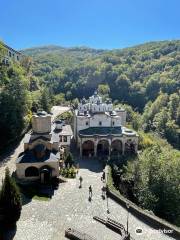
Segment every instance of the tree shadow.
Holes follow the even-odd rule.
[[[25,205],[31,202],[33,198],[34,199],[43,201],[47,201],[49,200],[53,197],[54,193],[54,191],[58,189],[59,185],[59,182],[52,182],[48,184],[43,184],[39,183],[35,182],[37,183],[32,183],[24,185],[21,184],[20,186],[20,190],[22,195],[22,205]]]
[[[0,230],[0,240],[12,240],[14,237],[16,233],[17,229],[17,227],[15,223],[13,226],[5,227],[3,225],[3,230]]]
[[[3,151],[1,148],[0,150],[1,154],[0,155],[0,166],[2,166],[2,165],[10,160],[12,155],[14,154],[16,150],[20,145],[23,138],[25,134],[25,132],[23,135],[13,141],[7,145],[8,146],[3,147]]]
[[[82,159],[78,158],[75,159],[75,163],[78,164],[79,164],[79,168],[82,169],[88,169],[93,172],[98,173],[102,172],[103,170],[103,163],[97,159],[92,157],[93,158],[87,158],[89,157],[85,158],[83,157]]]

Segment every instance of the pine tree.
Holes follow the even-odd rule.
[[[73,163],[74,163],[72,154],[70,153],[69,153],[66,158],[65,161],[66,166],[69,164],[71,167]]]
[[[18,188],[13,178],[11,176],[10,178],[10,173],[8,168],[6,168],[5,178],[3,181],[2,188],[0,194],[0,217],[1,215],[0,221],[1,225],[6,226],[8,226],[14,224],[19,220],[21,212],[22,207],[21,196]]]
[[[51,106],[51,100],[49,90],[46,88],[44,88],[41,92],[40,104],[43,110],[47,112],[50,112]]]

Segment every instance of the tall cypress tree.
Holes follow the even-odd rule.
[[[0,221],[1,225],[6,226],[8,226],[16,223],[20,217],[22,207],[21,196],[18,188],[13,178],[11,176],[10,178],[10,173],[8,168],[6,168],[5,178],[3,181],[2,188],[0,194]]]

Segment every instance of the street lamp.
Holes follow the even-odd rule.
[[[106,191],[107,205],[107,213],[109,214],[110,213],[109,209],[108,198],[108,185],[106,185]]]
[[[109,214],[110,213],[109,209],[108,198],[108,176],[109,178],[108,174],[109,176],[109,171],[107,170],[106,172],[107,176],[105,177],[106,185],[106,192],[107,206],[107,213]]]
[[[129,221],[129,207],[130,207],[129,203],[126,203],[127,211],[127,233],[128,235],[128,231]]]

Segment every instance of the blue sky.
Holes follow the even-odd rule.
[[[17,49],[27,48],[34,46],[54,44],[64,46],[87,46],[97,48],[121,48],[138,44],[150,41],[180,39],[180,0],[0,0],[0,38],[9,45]]]

